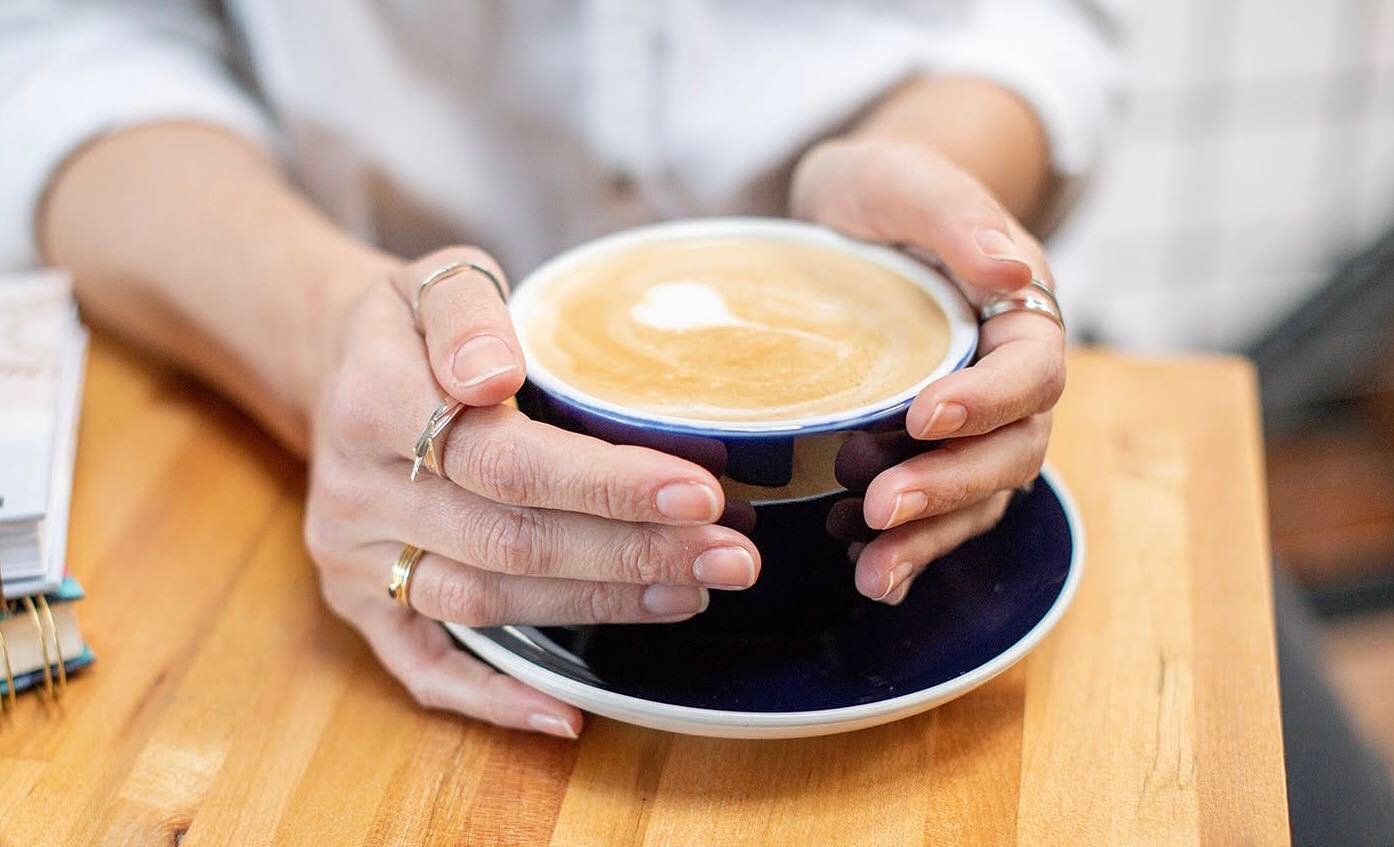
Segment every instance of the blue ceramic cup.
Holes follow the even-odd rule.
[[[861,518],[860,493],[881,470],[936,445],[909,438],[904,429],[906,412],[917,394],[929,383],[971,363],[977,346],[978,326],[972,309],[955,286],[934,269],[895,249],[851,239],[820,226],[781,219],[713,218],[661,224],[621,232],[573,248],[538,268],[519,284],[510,304],[528,365],[528,380],[518,399],[520,408],[532,417],[613,443],[645,446],[685,458],[709,469],[720,479],[728,501],[723,522],[749,535],[762,553],[762,571],[758,586],[742,593],[718,592],[705,616],[728,614],[734,623],[755,610],[805,615],[817,608],[846,603],[855,597],[846,551],[850,541],[866,540],[870,533]],[[911,387],[867,406],[794,420],[763,422],[707,422],[641,412],[586,394],[549,373],[530,351],[526,330],[529,311],[546,292],[548,280],[564,277],[577,265],[646,245],[692,238],[776,240],[830,248],[884,267],[922,287],[945,313],[949,332],[948,350],[940,362],[925,362],[924,377]]]

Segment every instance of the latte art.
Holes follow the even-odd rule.
[[[592,258],[546,280],[522,326],[529,356],[559,380],[583,392],[634,411],[701,421],[784,421],[869,406],[911,388],[939,366],[950,342],[947,318],[933,298],[914,282],[879,264],[829,248],[772,239],[691,237],[651,243]]]
[[[654,329],[674,331],[720,326],[739,326],[746,323],[731,313],[721,292],[707,283],[692,281],[659,282],[648,290],[642,301],[631,308],[631,316],[637,321]]]

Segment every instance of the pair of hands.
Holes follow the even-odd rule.
[[[407,306],[420,279],[454,258],[477,262],[505,278],[491,258],[475,248],[450,248],[398,268],[390,280],[367,289],[349,314],[315,413],[305,534],[329,606],[362,632],[378,657],[423,706],[451,710],[498,724],[575,738],[582,724],[581,712],[492,669],[456,648],[435,620],[471,625],[678,621],[702,612],[710,590],[741,590],[756,582],[760,553],[744,535],[717,523],[726,505],[717,479],[697,465],[642,447],[616,446],[537,422],[502,403],[523,385],[524,363],[508,312],[482,274],[464,274],[432,289],[421,305],[421,334]],[[912,437],[947,443],[883,471],[869,484],[862,501],[863,519],[879,536],[849,549],[858,590],[870,598],[898,604],[927,563],[998,522],[1015,488],[1035,478],[1043,460],[1053,407],[1064,382],[1063,332],[1038,315],[1008,313],[982,326],[978,363],[925,387],[909,411],[906,425]],[[829,141],[810,150],[796,171],[791,198],[792,213],[860,238],[913,247],[935,254],[975,303],[994,290],[1013,290],[1051,277],[1040,245],[970,176],[927,148],[879,139]],[[443,391],[469,407],[444,437],[444,478],[409,479],[413,444]],[[388,599],[383,586],[403,543],[429,551],[415,569],[409,609]]]

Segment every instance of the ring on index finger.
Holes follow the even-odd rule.
[[[415,445],[413,453],[414,457],[410,478],[414,483],[418,478],[423,467],[438,477],[444,478],[443,461],[443,449],[437,446],[437,438],[442,435],[464,408],[462,404],[452,399],[448,399],[441,402],[433,412]]]
[[[979,319],[982,324],[995,317],[1010,312],[1025,311],[1038,313],[1054,321],[1063,331],[1065,327],[1063,316],[1054,292],[1042,282],[1033,278],[1027,286],[1017,291],[994,294],[983,303],[979,311]]]
[[[411,307],[414,323],[418,332],[424,331],[421,323],[420,312],[421,301],[428,290],[435,285],[452,277],[471,271],[480,273],[492,283],[501,300],[506,303],[508,299],[504,287],[495,274],[486,268],[473,262],[456,260],[428,274],[417,287],[411,302]]]

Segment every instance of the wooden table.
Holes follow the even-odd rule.
[[[919,717],[850,735],[775,743],[677,737],[593,718],[579,743],[505,731],[418,709],[381,669],[356,634],[325,611],[300,538],[303,469],[224,402],[104,338],[93,347],[82,426],[71,547],[72,568],[90,592],[80,615],[99,662],[75,679],[59,705],[29,695],[0,727],[0,844],[352,845],[356,844],[757,845],[790,844],[1284,844],[1287,832],[1258,420],[1252,370],[1232,358],[1140,361],[1092,351],[1075,353],[1050,457],[1079,501],[1087,529],[1088,564],[1078,598],[1058,629],[1025,662],[964,698]]]

